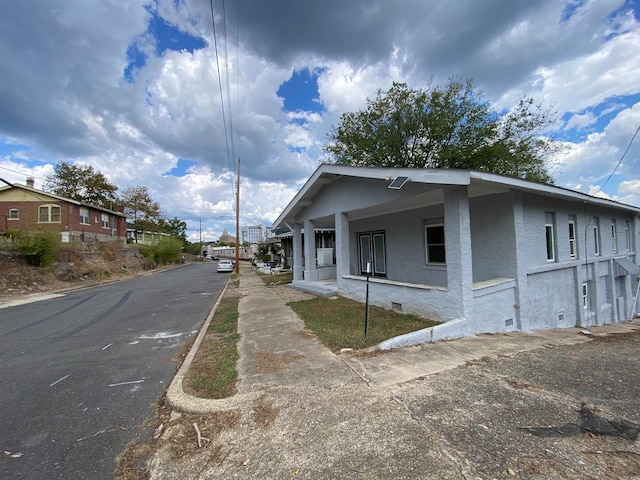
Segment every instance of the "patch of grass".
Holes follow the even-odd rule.
[[[376,345],[385,340],[400,335],[432,326],[437,325],[439,322],[370,305],[369,310],[368,331],[366,344],[364,340],[365,305],[361,303],[342,297],[332,298],[316,297],[312,299],[288,303],[290,307],[302,318],[305,323],[325,345],[333,351],[337,352],[344,348],[360,349]]]
[[[255,273],[259,276],[266,285],[285,285],[291,283],[293,280],[293,272],[282,273],[278,274],[270,275],[271,274],[266,274],[256,271]]]
[[[238,306],[238,296],[228,287],[227,292],[220,302],[207,331],[207,335],[203,341],[184,381],[185,389],[190,393],[201,398],[219,399],[231,396],[237,391],[235,385],[237,377],[236,363],[238,358],[237,346],[240,336],[237,332]],[[238,279],[232,279],[230,285],[237,284]]]

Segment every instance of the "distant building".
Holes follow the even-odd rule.
[[[236,238],[228,233],[226,227],[223,231],[223,233],[220,237],[219,242],[221,244],[227,244],[234,243],[236,242]]]
[[[245,226],[241,227],[241,233],[240,240],[241,244],[249,243],[250,244],[256,244],[264,242],[263,227],[260,225],[255,225],[253,226]]]

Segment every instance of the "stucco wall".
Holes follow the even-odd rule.
[[[451,301],[448,293],[445,289],[438,287],[429,288],[416,285],[403,285],[386,281],[382,279],[370,279],[369,286],[369,300],[371,304],[390,309],[395,307],[406,313],[411,313],[438,321],[444,322],[459,318],[461,314],[457,303]],[[348,278],[342,278],[341,291],[342,295],[360,302],[365,302],[366,296],[366,281],[362,278]]]
[[[473,315],[474,333],[487,332],[516,331],[519,328],[516,317],[515,300],[515,281],[511,280],[494,286],[474,290]]]
[[[514,230],[513,203],[511,195],[507,193],[476,198],[470,200],[471,235],[473,258],[473,282],[479,282],[494,278],[512,278],[516,276],[516,256]]]
[[[529,325],[531,329],[558,328],[575,327],[577,318],[577,306],[578,298],[581,294],[580,289],[582,285],[576,285],[575,274],[571,269],[566,269],[555,270],[529,275],[527,280],[528,288],[527,307]],[[563,320],[559,318],[564,311]]]
[[[351,260],[351,274],[359,274],[358,260],[358,234],[373,231],[385,231],[385,238],[387,279],[396,281],[437,286],[446,286],[446,270],[444,266],[430,266],[426,264],[424,220],[444,216],[442,206],[437,206],[401,212],[394,214],[350,222],[351,246],[350,256]]]

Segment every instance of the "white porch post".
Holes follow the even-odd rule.
[[[305,220],[304,223],[305,238],[304,243],[304,254],[305,258],[304,275],[305,281],[317,281],[318,279],[316,252],[315,233],[314,220]]]
[[[350,274],[350,259],[349,240],[350,234],[349,227],[348,214],[339,212],[335,214],[336,268],[336,279],[339,284],[342,276]]]
[[[525,331],[530,331],[530,314],[527,302],[528,294],[527,271],[527,266],[524,260],[529,257],[527,252],[529,245],[524,239],[526,236],[526,227],[524,217],[524,209],[521,192],[513,192],[514,239],[516,254],[516,282],[515,295],[516,305],[515,309],[516,323],[518,330]]]
[[[293,226],[293,278],[294,281],[302,281],[304,268],[303,261],[302,236],[302,227],[300,223],[295,223]]]
[[[459,313],[459,318],[473,321],[473,278],[469,204],[467,186],[445,186],[444,193],[445,234],[447,274],[447,288],[452,304],[457,305]]]

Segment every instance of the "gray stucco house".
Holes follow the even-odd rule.
[[[317,169],[274,223],[276,227],[289,227],[293,232],[293,287],[311,290],[325,289],[364,302],[368,265],[370,270],[370,301],[377,305],[416,314],[444,322],[437,326],[394,339],[380,346],[386,348],[484,333],[612,324],[632,319],[636,309],[639,270],[636,250],[640,237],[640,208],[586,195],[575,191],[494,174],[466,170],[354,167],[323,164]],[[321,262],[313,235],[303,239],[303,231],[335,230],[335,253],[322,252]]]

